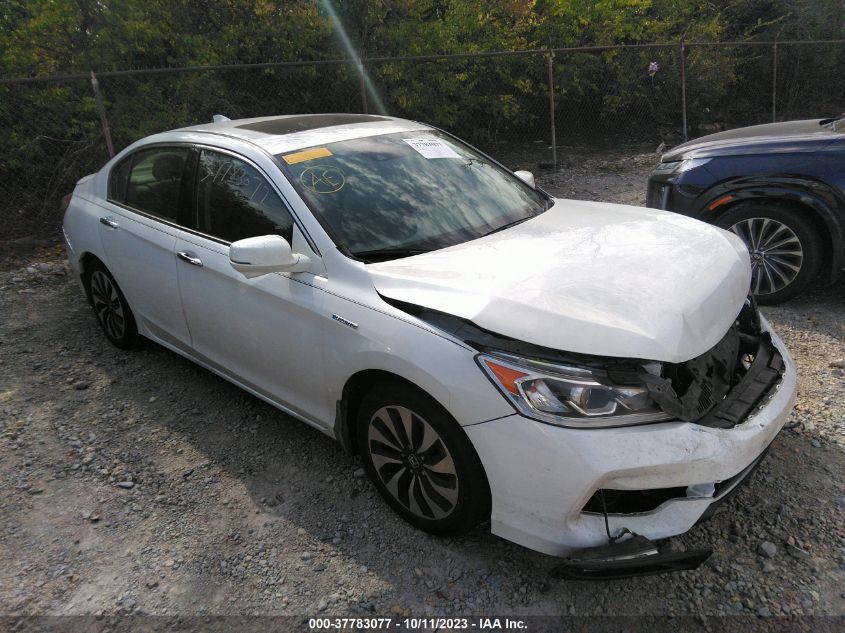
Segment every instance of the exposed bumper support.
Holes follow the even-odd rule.
[[[712,552],[709,548],[692,550],[682,552],[670,551],[666,545],[662,547],[642,536],[636,535],[631,538],[608,545],[575,551],[551,571],[552,577],[573,580],[597,580],[616,579],[695,569],[708,559]]]

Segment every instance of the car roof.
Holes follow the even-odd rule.
[[[208,133],[243,139],[257,145],[272,154],[277,154],[309,147],[357,138],[400,132],[424,131],[432,128],[423,124],[399,118],[377,115],[336,113],[332,114],[307,114],[264,117],[212,122],[179,129],[177,132]]]

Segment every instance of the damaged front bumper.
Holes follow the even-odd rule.
[[[545,553],[562,557],[576,549],[606,545],[605,515],[589,505],[596,492],[603,489],[621,494],[670,489],[681,492],[668,496],[651,508],[608,509],[608,527],[613,535],[624,528],[650,539],[661,539],[686,532],[723,500],[746,478],[787,420],[795,401],[796,375],[794,364],[782,342],[763,320],[762,324],[783,362],[780,379],[744,419],[730,428],[678,421],[630,427],[602,429],[565,429],[514,415],[465,428],[484,463],[496,463],[498,467],[487,471],[492,495],[492,533]]]
[[[550,571],[553,577],[574,580],[602,580],[650,575],[676,571],[695,569],[711,555],[711,549],[698,549],[681,552],[675,551],[665,545],[661,546],[639,535],[634,535],[630,538],[604,546],[579,550]]]

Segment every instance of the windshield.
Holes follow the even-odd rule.
[[[365,261],[382,261],[442,248],[480,237],[543,212],[551,205],[546,197],[485,157],[446,135],[435,131],[413,131],[348,140],[277,155],[279,162],[300,194],[342,251]]]

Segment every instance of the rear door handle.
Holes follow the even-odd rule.
[[[100,223],[112,229],[116,229],[120,225],[111,218],[109,217],[101,217],[99,220]]]
[[[203,267],[202,260],[190,253],[185,251],[181,251],[177,253],[177,257],[195,266]]]

